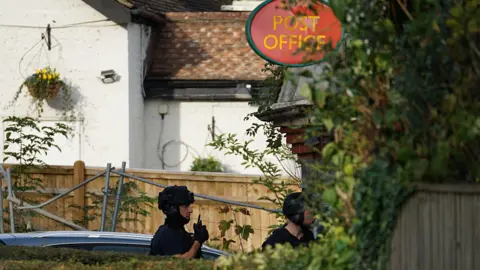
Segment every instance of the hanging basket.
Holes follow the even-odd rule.
[[[53,84],[49,84],[45,89],[45,93],[41,93],[43,92],[41,90],[34,86],[27,86],[29,92],[31,96],[37,99],[42,98],[48,100],[54,99],[59,93],[62,87],[63,86],[59,83],[55,83]]]

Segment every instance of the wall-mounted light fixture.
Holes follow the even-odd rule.
[[[113,83],[119,80],[120,76],[113,70],[104,70],[106,71],[101,71],[101,75],[100,79],[101,79],[103,83],[108,84]]]
[[[165,116],[166,115],[167,115],[169,111],[169,107],[168,103],[160,103],[157,108],[158,112],[162,119],[163,120]]]

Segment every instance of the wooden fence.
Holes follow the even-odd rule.
[[[277,208],[272,203],[257,199],[263,196],[269,196],[273,195],[264,185],[252,183],[254,179],[259,177],[218,173],[190,172],[172,172],[148,170],[133,170],[127,169],[125,172],[163,185],[186,185],[192,192],[271,208]],[[277,224],[275,214],[260,210],[249,208],[250,215],[226,213],[220,213],[218,209],[226,204],[203,199],[197,197],[193,207],[192,221],[200,214],[210,233],[210,239],[220,238],[219,221],[235,218],[239,225],[251,225],[254,230],[253,235],[246,241],[242,241],[243,250],[248,251],[260,247],[264,239],[268,236],[269,226]],[[42,180],[44,188],[41,192],[35,192],[16,194],[43,202],[73,186],[105,170],[105,168],[85,168],[84,163],[80,161],[75,163],[73,167],[57,166],[43,169],[38,173],[32,175]],[[104,177],[100,177],[94,181],[49,205],[45,206],[43,209],[71,221],[81,219],[84,215],[84,211],[69,206],[73,204],[82,207],[91,205],[94,200],[103,197]],[[164,215],[157,207],[157,202],[150,211],[151,215],[146,218],[140,215],[134,216],[127,214],[121,216],[140,220],[138,221],[122,222],[117,224],[117,231],[153,234],[164,221]],[[67,227],[55,221],[39,216],[31,219],[35,229],[42,230],[72,230]],[[136,180],[125,178],[125,183],[136,181],[140,190],[146,192],[148,196],[157,198],[162,188],[140,182]],[[234,223],[231,229],[226,233],[225,238],[234,240],[230,247],[235,250],[241,248],[240,241],[234,234]],[[80,224],[91,230],[98,230],[100,226],[100,216],[94,220]],[[110,188],[115,187],[120,176],[112,173],[110,179]],[[187,224],[187,230],[193,232],[193,222]],[[222,242],[209,241],[209,245],[214,246]],[[5,213],[6,232],[8,230],[8,217]],[[110,196],[109,202],[114,202],[114,196]],[[119,170],[119,164],[111,164]],[[291,189],[299,189],[295,185]],[[4,200],[5,207],[8,201]]]
[[[396,224],[391,244],[390,270],[469,270],[480,269],[480,185],[420,185],[415,195],[406,202]]]

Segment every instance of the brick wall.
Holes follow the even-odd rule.
[[[305,141],[305,136],[306,134],[305,129],[301,128],[297,129],[294,129],[286,127],[281,127],[279,131],[286,135],[286,142],[291,145],[290,148],[293,154],[297,155],[300,160],[305,159],[321,159],[321,155],[320,153],[322,148],[331,140],[330,136],[326,135],[315,138],[319,141],[314,145],[307,145]]]
[[[171,22],[162,28],[155,29],[156,35],[154,42],[153,62],[148,77],[153,78],[164,78],[182,80],[263,80],[265,76],[261,71],[265,63],[249,46],[245,35],[245,24],[250,12],[184,12],[180,13],[170,12],[165,14]]]

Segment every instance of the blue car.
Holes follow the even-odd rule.
[[[70,248],[94,251],[101,251],[122,252],[142,254],[147,255],[150,249],[150,242],[154,235],[146,234],[125,233],[117,232],[81,231],[49,231],[45,232],[18,233],[12,234],[5,233],[0,235],[0,245],[15,246],[30,246],[47,247]],[[202,248],[203,259],[214,260],[221,256],[230,256],[231,254],[203,245]]]

